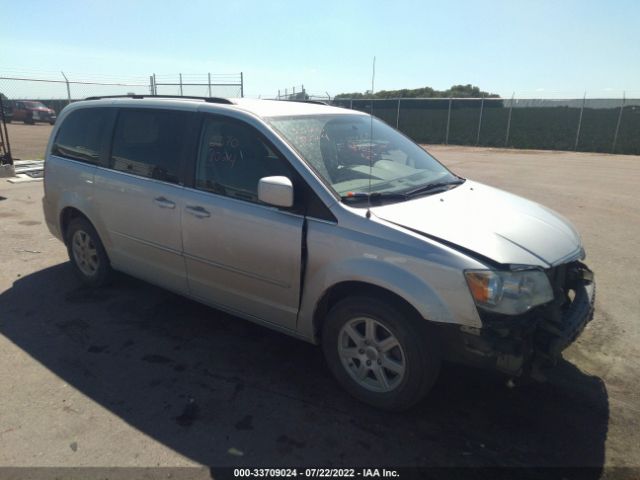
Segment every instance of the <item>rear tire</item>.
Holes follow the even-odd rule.
[[[99,287],[108,283],[112,274],[112,271],[109,260],[103,245],[93,225],[85,218],[80,217],[72,219],[67,229],[66,238],[66,243],[70,260],[74,268],[76,274],[83,284],[90,287]]]
[[[426,395],[435,381],[439,372],[441,359],[437,340],[428,327],[428,323],[407,308],[367,296],[358,296],[345,299],[337,303],[330,311],[323,326],[322,335],[322,346],[328,366],[340,384],[356,398],[375,407],[387,410],[404,410],[414,405]]]

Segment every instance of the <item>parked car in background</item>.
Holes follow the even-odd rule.
[[[39,101],[21,101],[14,101],[13,114],[12,119],[7,119],[7,121],[22,121],[26,124],[33,124],[37,122],[45,122],[53,125],[56,120],[56,112]]]

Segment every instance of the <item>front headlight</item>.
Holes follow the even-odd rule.
[[[465,277],[471,293],[477,305],[491,312],[513,315],[524,313],[533,307],[553,300],[553,291],[546,275],[543,271],[535,269],[528,270],[506,271],[482,270],[471,270],[465,271]]]

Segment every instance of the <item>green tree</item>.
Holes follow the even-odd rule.
[[[439,91],[427,86],[422,88],[393,90],[381,90],[372,95],[370,91],[363,93],[358,92],[350,93],[343,93],[335,96],[336,99],[346,98],[359,99],[364,99],[375,98],[379,99],[402,98],[446,98],[450,97],[463,98],[479,98],[483,97],[490,98],[500,98],[499,95],[482,91],[479,87],[468,84],[466,85],[454,85],[448,89],[443,91]]]

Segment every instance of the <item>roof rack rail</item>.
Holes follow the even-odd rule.
[[[155,98],[184,99],[191,99],[202,100],[208,103],[233,104],[231,100],[225,98],[217,97],[204,97],[192,96],[170,95],[160,95],[132,94],[130,95],[121,95],[99,96],[93,96],[85,98],[84,100],[94,100],[114,98],[130,98],[134,99]]]
[[[302,103],[306,103],[323,105],[330,106],[330,104],[324,101],[318,100],[314,100],[306,99],[308,100],[302,99],[292,99],[288,100],[285,101],[288,101]]]

